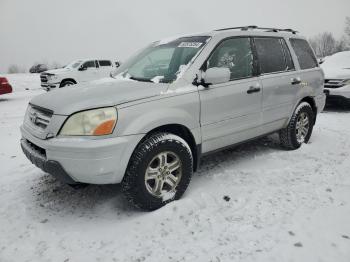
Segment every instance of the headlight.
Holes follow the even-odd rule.
[[[63,126],[60,132],[60,135],[75,136],[93,136],[108,135],[112,133],[116,124],[117,120],[117,113],[116,108],[112,107],[105,108],[95,109],[76,113],[70,116]]]
[[[47,75],[47,79],[50,81],[59,79],[58,78],[57,75]]]

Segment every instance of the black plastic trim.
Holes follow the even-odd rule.
[[[71,177],[64,169],[58,161],[51,160],[47,160],[45,155],[44,155],[37,151],[32,147],[30,145],[25,139],[21,139],[21,147],[23,151],[23,152],[30,161],[36,166],[45,172],[50,174],[51,175],[52,175],[59,180],[67,184],[73,185],[78,183],[71,178]]]
[[[339,95],[335,95],[327,94],[326,92],[326,103],[338,103],[336,102],[340,103],[349,104],[350,106],[350,98],[347,98],[343,96]]]

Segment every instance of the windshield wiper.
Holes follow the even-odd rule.
[[[154,82],[150,80],[152,79],[146,78],[141,78],[132,76],[130,77],[129,78],[129,79],[137,81],[145,82],[149,82],[153,83]]]

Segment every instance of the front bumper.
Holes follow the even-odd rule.
[[[339,96],[343,97],[347,99],[350,99],[350,85],[346,85],[338,88],[326,88],[324,89],[327,96]]]
[[[44,140],[32,136],[22,125],[21,130],[22,136],[21,145],[25,154],[30,161],[45,172],[51,174],[66,183],[71,184],[77,183],[100,184],[112,184],[121,182],[124,175],[130,158],[136,146],[143,136],[143,134],[120,137],[112,137],[95,139],[84,137],[58,137]]]
[[[326,99],[327,104],[337,104],[350,105],[350,98],[347,98],[343,96],[337,95],[327,95],[327,101]]]
[[[60,84],[59,82],[57,83],[41,82],[41,87],[46,91],[50,91],[50,89],[57,88],[59,88]]]
[[[30,161],[39,168],[43,170],[43,171],[52,175],[61,181],[68,184],[76,184],[77,182],[73,180],[70,176],[64,169],[59,162],[52,160],[47,160],[45,156],[44,155],[39,153],[36,147],[32,145],[29,141],[25,139],[21,139],[21,147],[23,151],[23,152]]]
[[[349,104],[350,102],[350,85],[345,85],[345,86],[338,88],[326,88],[324,89],[324,93],[325,93],[327,98],[326,99],[327,103],[332,104],[330,103],[339,104]]]

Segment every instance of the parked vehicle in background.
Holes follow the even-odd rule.
[[[343,52],[339,52],[330,56],[322,63],[321,67],[325,74],[325,91],[327,98],[327,103],[332,103],[340,105],[350,106],[350,51],[345,51]]]
[[[32,73],[41,73],[48,70],[48,66],[44,64],[35,64],[37,65],[33,65],[30,69],[29,72]]]
[[[281,145],[289,150],[296,149],[309,141],[318,113],[322,111],[325,103],[323,72],[319,67],[314,54],[307,41],[293,30],[249,27],[220,29],[202,34],[191,35],[153,43],[122,64],[110,81],[99,81],[69,90],[63,89],[35,97],[30,101],[21,131],[22,135],[21,146],[28,159],[40,168],[69,184],[81,183],[100,184],[122,183],[122,189],[130,203],[142,209],[153,210],[183,195],[202,156],[230,146],[275,132],[279,133]]]
[[[110,60],[100,59],[102,60],[88,59],[82,59],[74,61],[62,68],[51,70],[45,72],[40,75],[41,81],[41,86],[47,91],[51,90],[51,89],[69,86],[94,80],[106,77],[109,77],[110,73],[116,68],[114,63]]]
[[[8,81],[6,77],[0,77],[0,95],[10,93],[12,93],[12,87]]]

